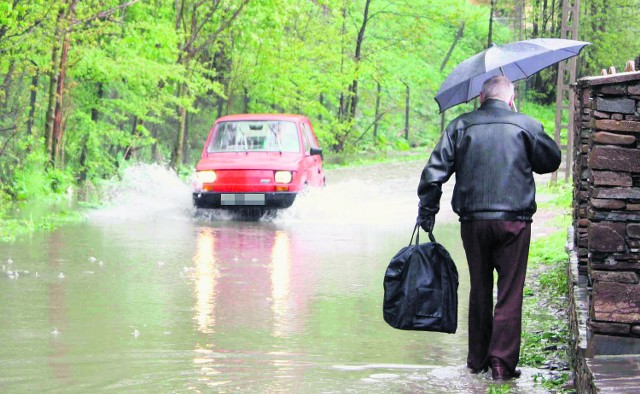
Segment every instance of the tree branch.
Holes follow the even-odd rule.
[[[238,16],[246,4],[248,4],[250,0],[243,0],[239,7],[236,10],[230,18],[225,21],[221,25],[215,33],[211,34],[205,42],[194,50],[194,54],[200,51],[204,48],[209,46],[218,38],[219,34],[226,30],[231,24]]]
[[[142,0],[131,0],[128,2],[120,5],[109,10],[101,11],[89,18],[81,20],[74,20],[71,25],[71,30],[75,26],[82,24],[86,25],[93,21],[97,19],[103,19],[108,17],[116,12],[120,10],[128,7]]]
[[[362,139],[368,132],[374,124],[380,120],[388,111],[383,111],[375,118],[373,122],[370,123],[370,124],[356,140],[354,143],[355,144],[359,143]]]
[[[16,126],[15,125],[13,126],[8,128],[2,129],[0,129],[0,132],[2,132],[10,130],[15,130],[14,133],[11,134],[4,143],[2,147],[2,149],[0,149],[0,155],[1,157],[4,153],[11,139],[17,135],[18,134],[18,130]]]

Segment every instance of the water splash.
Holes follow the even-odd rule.
[[[311,223],[348,224],[366,223],[377,224],[411,221],[415,218],[417,200],[414,184],[410,189],[398,185],[406,184],[405,180],[389,178],[383,166],[367,172],[368,177],[355,179],[338,175],[334,182],[322,188],[311,188],[305,193],[299,195],[291,208],[268,212],[251,219],[279,223]],[[89,218],[125,220],[137,220],[153,218],[157,216],[168,217],[191,218],[210,222],[217,221],[242,220],[238,215],[230,211],[214,209],[194,209],[191,198],[192,190],[189,184],[178,177],[175,172],[157,164],[139,164],[127,168],[120,179],[111,182],[105,187],[103,200],[105,207],[92,213]],[[332,181],[332,173],[328,171],[328,180]]]
[[[329,185],[321,189],[311,189],[306,194],[298,196],[292,207],[286,210],[280,211],[273,222],[315,222],[333,224],[368,223],[377,224],[392,223],[405,220],[412,220],[415,216],[417,200],[414,192],[391,188],[382,183],[363,180],[347,180],[342,182]]]
[[[89,214],[90,218],[107,219],[141,219],[152,218],[158,215],[164,215],[185,216],[185,212],[190,212],[192,207],[190,186],[186,182],[179,178],[174,171],[157,164],[136,164],[126,169],[119,180],[111,180],[103,189],[103,202],[106,206]]]

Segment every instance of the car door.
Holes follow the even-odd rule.
[[[303,140],[305,152],[305,166],[307,170],[307,175],[308,183],[312,186],[324,186],[324,177],[323,164],[321,155],[316,154],[314,155],[311,154],[311,148],[318,148],[318,144],[309,122],[306,120],[300,123],[301,129],[303,136]]]

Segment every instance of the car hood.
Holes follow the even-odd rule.
[[[300,153],[258,152],[223,152],[221,153],[211,153],[199,161],[196,167],[197,171],[208,170],[252,170],[256,169],[279,170],[296,170],[303,157]]]

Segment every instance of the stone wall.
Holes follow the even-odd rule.
[[[587,327],[595,335],[637,338],[626,351],[640,353],[640,72],[625,73],[579,79],[576,88],[576,107],[574,123],[574,158],[573,179],[574,183],[573,242],[577,257],[575,262],[578,273],[586,278],[589,294]],[[610,346],[600,338],[593,337],[598,346],[590,346],[592,353],[598,354],[605,353]]]

